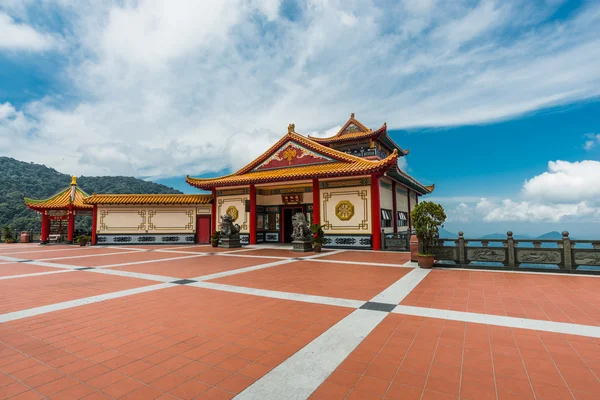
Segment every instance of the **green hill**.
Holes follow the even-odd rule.
[[[24,197],[43,199],[51,196],[70,185],[71,179],[69,175],[61,173],[44,165],[19,161],[8,157],[0,157],[0,227],[9,226],[12,231],[39,231],[41,224],[40,215],[26,207],[23,200]],[[83,176],[78,178],[78,185],[89,194],[96,193],[134,193],[157,194],[173,194],[181,192],[167,186],[131,177],[118,176],[114,177],[89,177]],[[87,217],[77,221],[77,228],[81,230],[89,230],[91,226],[91,218]]]

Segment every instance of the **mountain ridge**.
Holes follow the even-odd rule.
[[[9,226],[12,231],[26,231],[39,232],[41,224],[41,218],[39,214],[28,208],[24,203],[24,198],[45,199],[68,187],[71,181],[71,175],[61,173],[54,169],[45,165],[22,161],[7,157],[0,157],[0,227]],[[101,193],[179,194],[183,192],[161,184],[142,180],[134,177],[116,176],[82,176],[77,178],[78,186],[88,194]],[[77,229],[87,230],[91,229],[91,217],[77,219]]]

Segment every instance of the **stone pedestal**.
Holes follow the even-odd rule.
[[[293,251],[302,252],[310,252],[313,250],[312,245],[312,240],[306,241],[295,240],[291,242],[293,246]]]
[[[222,236],[221,237],[221,247],[226,248],[240,248],[241,246],[239,233],[238,235]]]

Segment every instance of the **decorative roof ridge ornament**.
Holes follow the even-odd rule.
[[[295,124],[292,123],[288,125],[288,134],[295,133]]]
[[[76,186],[77,184],[77,178],[76,176],[72,176],[71,186],[72,184],[72,186]]]

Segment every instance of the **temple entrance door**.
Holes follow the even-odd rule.
[[[210,237],[211,217],[207,215],[197,215],[196,238],[196,243],[202,243],[202,244],[210,242]]]
[[[304,213],[304,206],[299,205],[297,206],[292,206],[286,207],[288,206],[282,208],[283,219],[282,230],[282,243],[292,243],[292,233],[293,231],[292,220],[293,215],[299,212]]]

